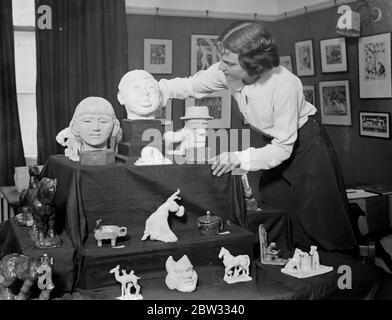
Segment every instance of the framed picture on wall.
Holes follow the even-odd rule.
[[[207,69],[213,64],[219,61],[217,46],[217,41],[218,35],[191,35],[191,75],[193,75],[198,71]]]
[[[289,56],[280,56],[280,65],[284,66],[287,69],[291,72],[293,72],[292,63],[291,55],[287,55]]]
[[[340,72],[347,72],[347,59],[346,44],[344,36],[338,38],[328,39],[320,41],[321,66],[321,68],[323,73]]]
[[[359,84],[360,98],[392,98],[391,77],[391,40],[390,33],[385,33],[376,35],[363,37],[359,38],[358,42],[359,58]]]
[[[161,120],[161,124],[164,125],[170,124],[172,121],[172,100],[168,100],[166,106],[160,107],[155,114],[155,119]]]
[[[208,106],[209,110],[209,115],[215,119],[209,120],[209,128],[213,129],[224,128],[231,128],[231,93],[227,90],[220,90],[222,91],[215,92],[205,97],[198,99],[192,98],[186,99],[185,103],[185,107],[194,106]]]
[[[152,74],[172,74],[172,40],[158,39],[144,39],[144,69]]]
[[[348,126],[352,126],[351,113],[350,99],[349,88],[349,80],[342,80],[340,81],[325,81],[319,83],[320,106],[321,112],[321,120],[322,124],[331,125]]]
[[[385,112],[364,112],[360,111],[359,114],[359,124],[360,136],[374,137],[378,138],[391,139],[390,130],[390,114]]]
[[[315,86],[313,85],[304,85],[303,87],[304,97],[305,95],[305,100],[309,102],[310,103],[315,106],[316,102],[315,101]]]
[[[297,76],[310,76],[315,75],[314,61],[313,48],[313,40],[303,40],[305,41],[296,42],[295,45],[296,64]]]

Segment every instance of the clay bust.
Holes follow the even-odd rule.
[[[73,136],[81,139],[81,145],[80,150],[103,150],[107,149],[108,141],[111,137],[117,137],[120,130],[119,122],[116,118],[114,110],[111,104],[106,99],[99,97],[88,97],[81,101],[77,106],[72,120],[70,124],[70,131]]]
[[[166,148],[168,154],[185,154],[186,149],[195,148],[204,148],[206,144],[206,140],[208,125],[208,120],[214,117],[209,116],[209,112],[208,107],[204,106],[194,106],[186,108],[186,115],[180,119],[185,120],[185,126],[177,132],[170,131],[164,134],[164,139],[166,144]],[[178,143],[181,142],[179,149],[175,151],[170,150],[169,146],[174,143]]]
[[[188,257],[185,254],[181,259],[175,262],[171,255],[167,260],[165,266],[168,273],[166,277],[165,282],[169,289],[173,290],[176,289],[182,292],[193,292],[196,288],[198,276],[191,263]]]
[[[127,118],[132,120],[141,119],[155,119],[155,113],[159,107],[160,103],[160,96],[158,83],[151,74],[143,70],[134,70],[125,74],[121,80],[118,87],[119,91],[117,97],[120,104],[125,106],[127,113]]]

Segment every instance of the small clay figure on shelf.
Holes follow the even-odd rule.
[[[112,248],[116,246],[116,241],[118,237],[123,237],[127,235],[127,228],[125,227],[121,227],[113,225],[102,225],[102,219],[100,219],[96,221],[96,227],[94,230],[94,237],[97,241],[97,246],[102,248],[102,244],[103,240],[110,240]]]
[[[333,267],[328,266],[324,266],[320,264],[318,251],[316,246],[311,246],[310,252],[308,253],[296,248],[293,256],[288,262],[285,267],[281,269],[281,272],[298,278],[306,278],[326,273],[332,271]]]
[[[168,222],[168,217],[170,212],[175,213],[177,217],[182,217],[185,211],[184,207],[177,204],[175,200],[181,200],[181,197],[179,197],[180,189],[177,189],[177,191],[167,199],[167,201],[160,206],[154,213],[152,213],[146,221],[144,234],[141,240],[143,241],[150,237],[151,240],[157,240],[165,242],[175,242],[179,239],[177,237],[170,228]]]
[[[56,213],[55,202],[55,198],[57,182],[57,179],[50,179],[44,176],[38,183],[36,189],[29,189],[29,191],[26,195],[26,199],[24,199],[25,204],[28,208],[29,212],[31,212],[33,219],[33,225],[29,233],[36,248],[52,248],[61,246],[61,239],[55,232],[55,217]]]
[[[127,274],[126,270],[122,269],[122,274],[120,274],[120,266],[118,265],[109,271],[110,274],[114,273],[116,281],[121,282],[121,296],[115,298],[121,300],[140,300],[144,298],[140,293],[141,288],[138,283],[139,277],[135,275],[133,270],[129,271],[131,272]]]
[[[46,253],[36,258],[32,258],[27,256],[16,253],[5,255],[0,261],[0,300],[25,300],[30,298],[30,290],[33,284],[37,282],[38,286],[41,291],[38,300],[48,300],[50,296],[50,292],[55,288],[52,279],[52,272],[53,258],[50,258]],[[23,284],[18,294],[15,296],[10,288],[16,280],[22,280]]]
[[[149,146],[147,146],[143,148],[141,152],[141,156],[134,164],[138,166],[143,165],[159,165],[172,164],[171,160],[167,159],[163,155],[157,148]]]
[[[225,274],[223,280],[230,284],[234,283],[241,282],[251,281],[252,279],[249,275],[250,259],[248,255],[244,255],[232,256],[228,250],[222,247],[219,254],[219,258],[223,258],[223,263],[225,267]]]
[[[15,219],[19,225],[31,227],[33,224],[33,219],[31,211],[31,206],[28,205],[28,195],[35,192],[38,187],[39,182],[41,178],[40,175],[40,168],[36,165],[29,165],[29,177],[30,175],[29,181],[28,188],[21,191],[19,198],[19,204],[20,212],[15,217]]]
[[[176,262],[171,255],[169,258],[168,258],[165,265],[166,267],[167,275],[165,279],[165,283],[170,290],[174,290],[175,289],[181,292],[192,292],[196,289],[198,278],[198,276],[186,254],[183,257]]]
[[[268,245],[267,238],[267,233],[265,229],[263,224],[259,224],[259,233],[260,255],[260,260],[261,264],[283,265],[287,264],[287,259],[279,258],[280,250],[276,250],[276,243],[272,242]]]
[[[155,115],[160,103],[160,96],[158,83],[151,74],[143,70],[132,70],[123,76],[118,86],[119,91],[117,97],[120,104],[125,106],[127,113],[127,119],[133,120],[150,119],[155,119]]]
[[[192,106],[186,108],[186,115],[180,118],[185,121],[185,126],[176,132],[169,131],[164,134],[164,138],[166,147],[166,154],[178,155],[185,156],[186,160],[198,162],[202,162],[208,159],[209,155],[206,146],[206,141],[208,125],[208,120],[214,118],[209,115],[209,111],[207,106]],[[171,148],[174,143],[180,143],[180,144],[176,151]]]

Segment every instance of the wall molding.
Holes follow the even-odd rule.
[[[207,16],[210,18],[244,20],[252,20],[256,19],[261,21],[272,22],[280,21],[292,17],[303,15],[303,14],[327,9],[335,6],[337,7],[344,4],[349,4],[354,2],[357,0],[329,0],[318,4],[312,5],[282,13],[277,15],[263,15],[256,12],[254,13],[245,13],[203,10],[192,10],[176,9],[158,8],[158,16],[172,16],[185,17],[206,18]],[[130,6],[126,5],[126,14],[153,15],[157,15],[157,7],[142,7]]]

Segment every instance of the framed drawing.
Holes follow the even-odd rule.
[[[390,132],[390,114],[383,112],[359,112],[359,122],[360,136],[375,137],[380,138],[391,139]]]
[[[344,36],[338,38],[328,39],[320,41],[321,66],[321,68],[323,73],[340,72],[347,72],[347,59],[346,44]]]
[[[284,66],[287,69],[291,72],[293,72],[292,64],[291,55],[287,55],[289,56],[281,56],[280,59],[280,65]]]
[[[217,46],[216,47],[218,35],[191,35],[191,75],[193,75],[198,71],[207,69],[213,64],[219,61]]]
[[[144,39],[144,69],[152,74],[172,74],[172,40],[158,39]]]
[[[319,83],[320,104],[321,112],[321,120],[322,124],[332,125],[347,126],[352,126],[351,113],[350,101],[349,86],[349,80],[342,80],[340,81],[325,81]]]
[[[171,123],[172,121],[172,100],[168,100],[166,106],[158,108],[158,109],[155,115],[155,119],[161,120],[161,124],[163,125],[167,125]]]
[[[209,115],[215,119],[209,120],[209,128],[213,129],[224,128],[231,128],[231,93],[227,90],[220,90],[222,91],[215,92],[205,97],[198,99],[192,98],[186,99],[185,103],[185,107],[194,106],[208,106],[209,110]]]
[[[299,76],[310,76],[315,75],[314,61],[313,48],[313,44],[312,40],[307,40],[303,41],[297,42],[295,44],[296,64],[297,74]]]
[[[310,103],[315,106],[316,102],[315,101],[315,86],[313,85],[303,85],[303,90],[305,98],[305,100],[309,102]]]
[[[391,77],[391,41],[390,33],[381,34],[359,38],[358,42],[359,58],[359,84],[360,98],[392,98]]]

